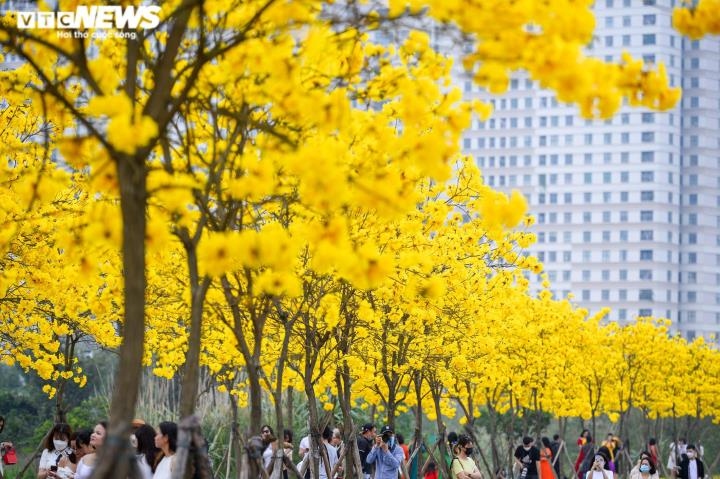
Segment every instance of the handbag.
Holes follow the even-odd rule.
[[[17,458],[16,453],[14,447],[9,447],[4,450],[4,451],[2,455],[2,459],[4,464],[7,465],[15,465],[17,462]]]

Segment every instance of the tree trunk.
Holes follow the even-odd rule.
[[[189,273],[189,278],[191,293],[191,321],[188,342],[188,349],[182,379],[180,417],[185,418],[193,414],[197,400],[200,370],[200,357],[202,330],[202,316],[205,298],[206,294],[211,283],[210,279],[206,277],[200,282],[197,259],[196,244],[186,236],[183,241],[186,250]]]
[[[107,478],[126,479],[130,471],[130,463],[126,458],[131,457],[130,446],[127,440],[130,433],[132,419],[134,415],[142,373],[142,362],[144,349],[145,317],[145,295],[146,287],[145,264],[146,205],[147,198],[146,185],[147,174],[143,159],[124,156],[117,161],[118,176],[120,189],[123,231],[122,249],[123,257],[124,296],[124,322],[122,326],[122,341],[119,351],[119,361],[120,367],[116,376],[110,409],[110,424],[104,444],[100,451],[100,459],[93,473],[93,478]]]
[[[442,418],[440,403],[440,391],[436,390],[437,388],[431,386],[433,400],[436,413],[436,420],[438,432],[438,445],[440,458],[438,460],[438,470],[441,471],[443,478],[449,478],[451,477],[449,468],[447,462],[449,455],[447,447],[446,434],[446,427]]]
[[[414,382],[414,386],[416,398],[416,405],[414,413],[414,435],[413,448],[417,450],[416,456],[410,465],[411,471],[411,476],[420,477],[421,472],[419,465],[423,463],[421,454],[423,441],[422,436],[423,409],[422,406],[422,387],[423,377],[422,372],[419,371],[415,373]]]

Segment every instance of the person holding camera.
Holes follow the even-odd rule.
[[[382,427],[379,435],[375,437],[375,443],[367,457],[367,464],[375,464],[375,474],[374,479],[397,479],[399,474],[401,465],[404,460],[404,452],[397,443],[393,429],[390,426],[386,425]]]
[[[609,458],[603,453],[599,452],[595,454],[593,463],[590,469],[586,474],[585,479],[615,479],[615,473],[609,469]]]
[[[514,453],[516,464],[518,464],[520,469],[519,477],[522,479],[548,479],[540,476],[541,471],[540,456],[540,452],[534,445],[534,438],[527,436],[525,436],[522,441],[522,445],[517,447]]]
[[[451,470],[453,479],[482,479],[482,474],[478,468],[472,456],[474,450],[471,438],[465,434],[461,434],[458,438],[456,449],[456,455],[452,460]]]

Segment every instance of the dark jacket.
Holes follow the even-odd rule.
[[[683,454],[679,465],[679,469],[678,474],[680,479],[689,479],[689,465],[691,460],[686,456],[688,455]],[[704,478],[705,474],[704,468],[704,464],[702,460],[698,458],[693,458],[697,463],[697,469],[698,479]]]
[[[361,463],[362,467],[363,473],[368,474],[372,474],[372,466],[367,463],[367,457],[369,453],[373,446],[373,441],[361,435],[359,435],[357,440],[357,444]]]

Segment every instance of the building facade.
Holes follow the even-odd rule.
[[[683,85],[683,100],[673,111],[663,112],[626,108],[610,121],[584,121],[575,107],[558,103],[550,92],[541,90],[523,74],[514,75],[509,93],[497,97],[487,96],[459,72],[457,79],[468,98],[491,99],[496,111],[488,122],[475,121],[463,140],[463,152],[475,157],[488,183],[500,190],[518,189],[525,194],[538,223],[532,228],[539,240],[530,250],[542,260],[557,298],[573,293],[574,302],[595,312],[605,305],[611,307],[610,319],[626,323],[639,316],[667,317],[689,340],[699,335],[708,337],[720,331],[720,41],[715,37],[693,42],[680,36],[671,26],[673,0],[598,0],[595,5],[597,32],[588,54],[617,62],[623,49],[652,63],[664,62],[673,86]]]

